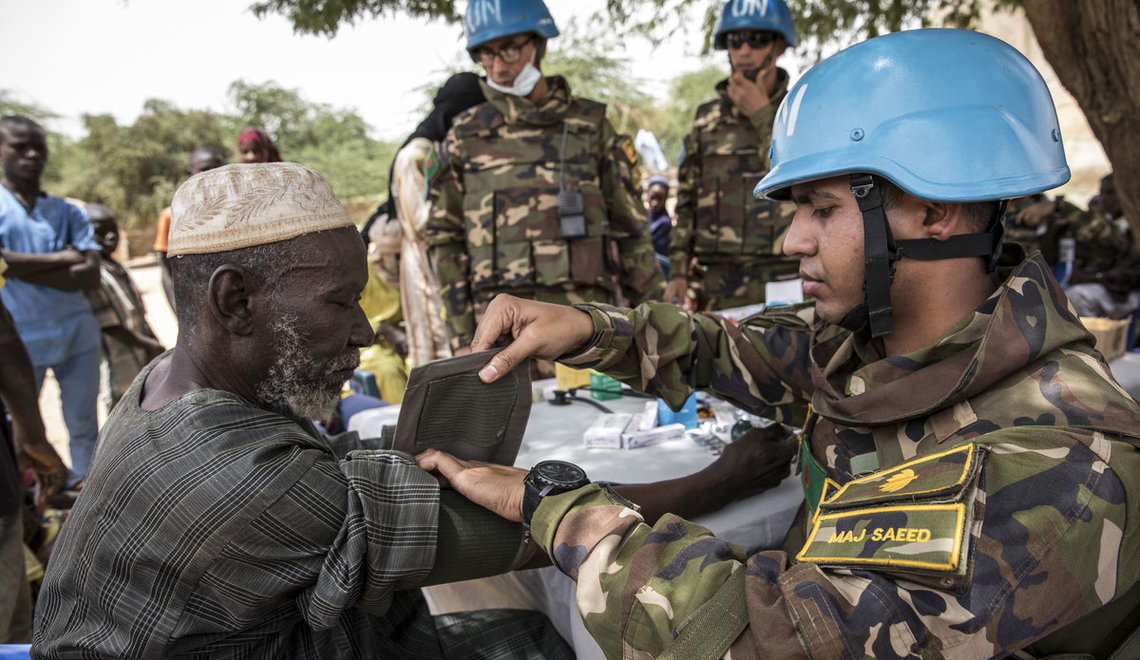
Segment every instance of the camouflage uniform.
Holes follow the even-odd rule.
[[[637,156],[629,137],[617,135],[605,116],[605,105],[572,96],[563,77],[546,77],[550,92],[536,104],[482,85],[488,101],[457,117],[443,145],[439,173],[432,173],[429,196],[434,204],[425,234],[434,248],[437,272],[453,349],[469,344],[486,304],[499,292],[558,303],[626,300],[636,304],[661,295],[664,283],[648,232],[636,176]],[[564,185],[577,186],[583,196],[586,236],[563,240],[557,203],[565,162]]]
[[[1047,262],[1051,265],[1055,262],[1057,253],[1057,240],[1055,223],[1053,218],[1049,218],[1037,226],[1031,227],[1017,223],[1016,219],[1019,212],[1028,206],[1049,200],[1044,194],[1037,194],[1010,201],[1003,219],[1005,241],[1020,244],[1029,254],[1038,249],[1042,252]]]
[[[768,151],[775,112],[787,92],[788,76],[781,68],[779,72],[779,86],[769,106],[746,118],[732,103],[727,94],[727,79],[716,86],[719,99],[702,104],[697,111],[692,132],[685,138],[683,156],[678,172],[676,219],[669,256],[671,273],[686,274],[693,255],[705,270],[705,289],[709,298],[708,309],[722,309],[765,301],[765,282],[796,277],[799,259],[782,258],[782,241],[795,207],[754,198],[753,187],[769,170]]]
[[[1055,209],[1051,216],[1035,228],[1019,225],[1015,221],[1018,212],[1029,205],[1049,200],[1045,195],[1033,195],[1017,203],[1011,203],[1005,216],[1006,240],[1020,244],[1029,252],[1040,250],[1048,264],[1054,265],[1058,257],[1058,243],[1062,229],[1069,224],[1073,227],[1076,244],[1076,269],[1073,275],[1074,281],[1095,281],[1095,273],[1110,266],[1128,253],[1130,246],[1129,236],[1104,214],[1085,210],[1059,197],[1054,201]]]
[[[802,438],[806,492],[825,486],[818,509],[803,530],[794,526],[783,551],[748,552],[668,514],[651,527],[596,485],[543,500],[532,520],[532,534],[562,570],[578,581],[577,603],[587,627],[609,657],[636,658],[659,654],[696,622],[735,631],[720,646],[704,645],[703,658],[719,655],[731,646],[731,657],[986,657],[1008,653],[1041,639],[1034,653],[1060,651],[1053,633],[1089,613],[1111,632],[1124,616],[1101,608],[1110,599],[1140,595],[1140,524],[1135,519],[1140,493],[1140,407],[1113,380],[1090,335],[1077,322],[1039,254],[1013,266],[1007,258],[999,270],[1005,284],[933,346],[883,360],[870,341],[815,319],[812,303],[776,309],[737,326],[715,316],[687,315],[674,306],[651,304],[634,311],[589,307],[597,332],[593,344],[566,363],[597,368],[679,406],[696,385],[752,412],[794,421],[798,401],[810,400],[813,407]],[[1111,636],[1085,633],[1076,644],[1095,644]],[[1022,250],[1008,245],[1007,257],[1021,258]],[[806,531],[809,544],[791,542]]]
[[[1090,211],[1081,213],[1079,217],[1073,219],[1076,248],[1075,252],[1076,262],[1071,283],[1092,282],[1098,281],[1098,274],[1108,270],[1123,260],[1133,248],[1131,236],[1128,230],[1103,213]]]

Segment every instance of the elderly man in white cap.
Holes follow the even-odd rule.
[[[484,516],[450,509],[436,482],[405,454],[367,449],[353,436],[342,446],[318,433],[310,421],[328,413],[373,334],[358,301],[367,278],[366,250],[358,232],[321,175],[295,163],[226,166],[191,178],[175,194],[170,245],[180,330],[176,347],[144,368],[106,423],[86,488],[60,535],[38,604],[32,657],[239,658],[452,657],[417,588],[426,579],[448,579],[449,562],[486,574],[509,569],[522,533],[491,522],[485,537],[458,552],[448,520]]]
[[[48,568],[36,613],[32,657],[197,658],[572,658],[573,654],[541,613],[510,610],[431,617],[418,585],[495,574],[517,566],[527,555],[522,528],[444,489],[406,454],[375,449],[354,436],[322,437],[310,421],[327,415],[373,334],[358,301],[367,279],[366,251],[360,236],[321,175],[295,163],[230,165],[191,177],[175,194],[169,246],[179,321],[178,344],[142,370],[103,428],[86,487],[63,528]],[[754,443],[734,442],[718,460],[700,472],[671,482],[621,487],[651,512],[680,511],[693,515],[720,506],[741,490],[768,487],[785,476],[790,449],[758,437]]]

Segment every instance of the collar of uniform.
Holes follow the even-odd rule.
[[[790,78],[786,70],[777,67],[777,88],[770,98],[770,105],[775,108],[782,102],[788,91]],[[729,80],[726,78],[717,83],[715,87],[717,93],[722,103],[724,113],[732,114],[740,117],[744,117],[743,113],[738,110],[728,95],[727,90]]]
[[[522,123],[534,125],[553,125],[561,122],[570,106],[571,94],[568,82],[562,76],[547,76],[545,80],[547,85],[547,93],[535,104],[526,98],[505,94],[488,86],[484,78],[479,81],[488,102],[502,114],[507,124]]]
[[[1073,315],[1058,303],[1066,302],[1052,291],[1048,267],[1038,253],[1026,259],[1023,249],[1007,245],[997,274],[1003,283],[976,310],[947,331],[935,344],[901,356],[879,359],[866,334],[837,333],[828,341],[817,341],[812,348],[815,394],[812,408],[829,419],[862,425],[884,424],[924,416],[978,394],[1010,374],[1065,346],[1077,351],[1088,335]]]

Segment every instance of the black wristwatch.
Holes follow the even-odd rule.
[[[588,485],[590,481],[585,472],[575,464],[559,460],[546,460],[535,465],[524,480],[525,491],[522,506],[523,523],[528,529],[534,513],[545,496],[561,494]]]

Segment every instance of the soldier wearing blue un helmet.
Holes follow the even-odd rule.
[[[853,331],[868,328],[875,337],[890,334],[894,329],[890,285],[901,260],[938,260],[984,256],[987,272],[993,272],[1001,250],[1003,200],[1036,193],[1064,184],[1069,176],[1051,97],[1031,64],[1013,49],[985,48],[988,39],[947,30],[941,41],[962,44],[962,50],[945,49],[925,55],[922,65],[906,62],[898,56],[896,42],[906,43],[918,37],[904,33],[891,40],[877,40],[837,55],[805,76],[792,89],[776,116],[771,157],[773,169],[756,187],[755,193],[776,201],[794,199],[793,186],[831,177],[850,177],[849,188],[857,196],[863,214],[866,267],[865,301],[848,311],[841,323]],[[965,203],[976,220],[968,233],[948,239],[894,237],[884,212],[902,193],[931,202]],[[848,64],[861,52],[883,50],[883,56],[864,69]],[[787,243],[799,236],[790,233],[784,249],[797,257],[799,247]],[[818,284],[809,277],[804,292]]]
[[[812,67],[788,92],[774,119],[770,170],[755,192],[796,206],[782,249],[797,260],[807,303],[768,308],[740,323],[659,303],[626,310],[595,304],[568,308],[503,297],[489,307],[474,349],[510,338],[481,374],[490,381],[529,355],[554,357],[570,366],[600,370],[679,409],[695,389],[727,400],[746,411],[799,427],[797,479],[805,495],[800,517],[779,548],[750,552],[672,514],[653,519],[563,464],[559,473],[576,475],[545,492],[535,489],[546,471],[474,466],[437,454],[420,456],[421,467],[436,469],[469,498],[530,526],[533,541],[579,584],[574,602],[607,657],[742,658],[1136,658],[1140,650],[1140,406],[1117,383],[1042,256],[1001,242],[1002,200],[1049,191],[1070,179],[1055,109],[1043,77],[1025,57],[1001,40],[971,31],[934,29],[894,33],[857,44]]]
[[[493,88],[505,93],[515,93],[520,96],[527,96],[542,79],[538,66],[545,52],[546,40],[560,35],[557,27],[546,5],[539,0],[470,0],[465,16],[466,46],[474,61],[485,65],[488,74],[487,83]],[[504,65],[512,64],[520,59],[522,49],[527,45],[534,46],[520,73],[508,67],[495,69],[494,64],[496,54]]]
[[[775,110],[788,90],[789,74],[777,66],[777,58],[796,43],[796,33],[789,7],[781,0],[731,0],[723,6],[713,41],[717,50],[727,50],[732,74],[715,86],[718,98],[698,108],[691,133],[686,137],[678,173],[677,216],[669,257],[671,278],[665,300],[689,302],[689,276],[692,259],[696,259],[703,274],[705,295],[698,298],[703,309],[722,309],[764,302],[767,282],[796,278],[796,262],[780,255],[780,241],[789,219],[786,209],[765,200],[755,200],[748,192],[768,168],[767,154]]]
[[[546,76],[540,71],[547,40],[559,32],[543,0],[470,0],[466,11],[467,48],[486,73],[480,84],[487,101],[456,117],[438,155],[426,160],[432,213],[424,234],[432,245],[451,347],[458,355],[468,350],[477,321],[492,298],[501,291],[552,302],[575,303],[595,300],[634,303],[660,298],[665,280],[652,246],[640,197],[639,160],[631,138],[617,133],[605,116],[605,104],[572,95],[567,79],[556,75]]]

